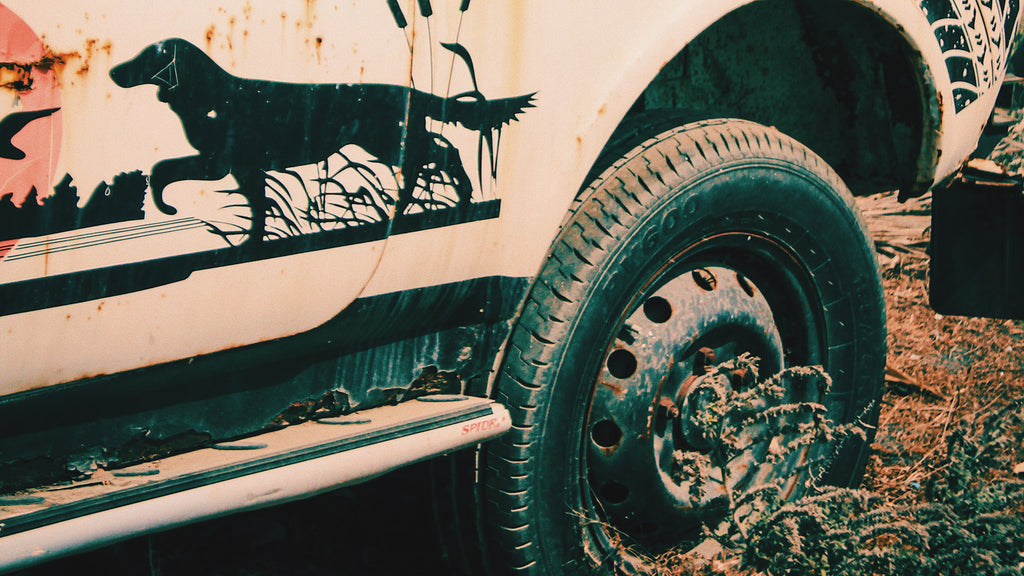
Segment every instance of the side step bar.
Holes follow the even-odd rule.
[[[256,436],[115,471],[99,471],[86,481],[0,496],[0,572],[5,572],[143,534],[242,511],[304,498],[376,477],[399,467],[473,445],[501,435],[511,427],[506,407],[487,399],[448,395],[423,397],[396,405],[377,408],[346,416],[311,421]]]

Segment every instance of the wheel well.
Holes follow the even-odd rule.
[[[918,181],[930,180],[923,148],[927,120],[924,113],[922,74],[911,49],[894,25],[868,9],[847,0],[763,0],[736,10],[705,31],[664,67],[633,108],[632,113],[665,108],[699,109],[715,116],[739,117],[778,128],[820,154],[842,177],[856,194],[898,188],[909,193]]]

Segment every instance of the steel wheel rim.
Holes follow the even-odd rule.
[[[695,501],[686,482],[672,467],[672,451],[697,449],[669,408],[682,405],[688,387],[705,366],[748,352],[760,358],[761,375],[777,372],[793,357],[802,362],[822,363],[820,317],[808,311],[814,307],[799,305],[812,299],[807,272],[786,247],[767,237],[751,233],[729,233],[706,239],[670,259],[628,305],[601,357],[583,421],[582,454],[583,503],[599,521],[590,531],[600,546],[619,551],[620,563],[629,561],[622,548],[637,545],[654,553],[698,537],[702,515],[720,493],[712,490]],[[736,471],[736,482],[756,482],[767,477],[764,469]],[[776,322],[776,315],[798,311],[799,321]],[[792,354],[787,339],[807,348],[806,353]]]

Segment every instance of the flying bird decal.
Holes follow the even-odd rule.
[[[0,157],[15,160],[20,160],[26,158],[26,153],[12,144],[12,140],[26,125],[35,120],[49,116],[56,112],[60,108],[49,108],[42,110],[10,113],[0,121]]]

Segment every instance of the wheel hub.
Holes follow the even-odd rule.
[[[748,353],[760,358],[759,372],[771,375],[783,366],[782,342],[767,299],[747,277],[727,267],[706,267],[687,270],[656,288],[628,317],[607,350],[593,392],[588,417],[586,478],[601,510],[615,527],[648,544],[675,543],[697,528],[705,508],[724,493],[721,478],[708,471],[707,481],[694,482],[693,475],[679,468],[680,453],[705,453],[712,448],[697,415],[707,401],[708,387],[701,386],[699,394],[692,394],[694,382],[714,364]],[[740,461],[735,471],[730,467],[729,482],[742,481],[749,463]],[[742,386],[752,375],[734,374],[733,385]]]

